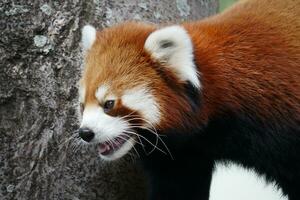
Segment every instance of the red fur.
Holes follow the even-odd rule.
[[[172,72],[164,70],[164,74],[167,74],[174,88],[178,88],[178,91],[171,90],[166,83],[162,81],[157,69],[162,70],[163,66],[152,59],[150,55],[144,49],[144,43],[150,33],[157,29],[157,27],[140,23],[128,22],[97,33],[97,39],[93,47],[88,54],[86,60],[86,67],[83,79],[87,88],[86,104],[98,103],[93,95],[98,86],[106,82],[110,82],[115,94],[119,94],[124,90],[142,84],[149,84],[153,89],[153,93],[159,104],[162,115],[162,119],[159,126],[163,129],[179,124],[186,125],[204,124],[211,118],[227,110],[238,112],[242,109],[247,110],[249,114],[258,115],[263,119],[272,118],[286,118],[291,115],[299,118],[300,110],[300,2],[293,0],[274,0],[270,1],[256,0],[243,1],[224,13],[199,22],[184,23],[183,25],[188,32],[193,42],[195,59],[198,69],[201,74],[202,94],[201,100],[204,106],[198,113],[197,119],[189,115],[191,110],[186,99],[178,94],[182,89],[181,84]]]
[[[300,1],[286,0],[285,1],[279,0],[266,1],[258,0],[251,0],[243,2],[243,1],[224,13],[206,20],[193,23],[187,23],[183,25],[188,31],[193,41],[196,59],[197,64],[202,75],[201,79],[203,87],[204,101],[205,109],[198,115],[204,115],[208,117],[212,115],[217,115],[226,110],[234,110],[237,112],[242,109],[248,110],[250,115],[258,115],[263,119],[270,118],[286,118],[292,115],[299,119],[300,113]]]

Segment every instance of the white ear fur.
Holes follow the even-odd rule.
[[[168,68],[169,67],[176,73],[180,80],[185,81],[190,81],[192,85],[197,88],[201,88],[200,82],[197,75],[197,70],[194,62],[193,47],[192,42],[188,34],[184,28],[176,25],[177,26],[171,26],[157,30],[150,34],[147,39],[145,43],[144,48],[157,60],[162,63],[167,63]]]
[[[96,39],[96,32],[97,32],[95,28],[94,27],[90,25],[87,25],[83,27],[82,32],[82,36],[81,40],[83,49],[85,51],[89,50],[95,41]]]

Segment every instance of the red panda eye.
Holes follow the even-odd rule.
[[[104,112],[108,112],[109,111],[114,107],[115,101],[113,100],[109,100],[105,102],[103,106]]]
[[[82,103],[80,103],[80,113],[83,114],[84,108],[84,104]]]

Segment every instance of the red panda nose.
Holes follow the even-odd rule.
[[[87,128],[80,128],[79,131],[79,137],[81,137],[84,141],[89,142],[93,139],[95,135],[93,131]]]

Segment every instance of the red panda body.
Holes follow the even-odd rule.
[[[232,161],[254,170],[271,181],[275,181],[290,200],[300,199],[300,0],[250,0],[242,1],[226,12],[201,21],[163,28],[140,23],[128,22],[96,33],[91,27],[85,29],[83,39],[86,55],[86,65],[81,82],[81,102],[84,109],[80,135],[85,141],[99,144],[100,157],[110,160],[117,159],[133,148],[140,154],[140,160],[149,176],[151,190],[150,199],[156,200],[195,199],[208,200],[212,173],[216,161]]]
[[[299,67],[300,59],[299,53],[300,43],[300,1],[289,1],[274,0],[270,1],[252,0],[237,5],[230,10],[211,19],[185,25],[193,41],[195,52],[195,59],[201,75],[203,88],[203,93],[210,99],[222,100],[224,102],[209,103],[211,107],[209,112],[221,111],[225,103],[233,109],[241,109],[245,106],[256,114],[262,115],[262,118],[266,118],[268,114],[272,117],[282,119],[280,112],[287,112],[288,108],[292,108],[295,113],[285,113],[288,115],[299,115],[300,73]],[[277,98],[281,103],[275,103]]]

